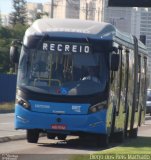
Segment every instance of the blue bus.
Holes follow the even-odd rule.
[[[15,129],[27,129],[27,141],[31,143],[37,143],[41,132],[46,133],[49,139],[57,139],[65,140],[68,135],[76,135],[81,137],[89,135],[95,139],[97,145],[103,146],[107,146],[110,138],[120,142],[126,137],[137,137],[137,131],[139,126],[143,123],[145,115],[145,108],[147,81],[147,59],[148,55],[145,45],[134,36],[119,31],[112,25],[108,23],[102,23],[91,21],[85,21],[69,19],[64,20],[50,19],[38,19],[26,31],[22,45],[20,56],[18,56],[18,46],[19,42],[16,39],[11,47],[10,52],[10,57],[12,61],[18,63],[18,74],[15,113]]]

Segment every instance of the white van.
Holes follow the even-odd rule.
[[[150,114],[151,116],[151,89],[147,89],[147,93],[146,106],[146,114]]]

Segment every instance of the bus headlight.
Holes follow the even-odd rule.
[[[87,113],[94,113],[100,111],[102,109],[106,108],[107,104],[107,101],[102,101],[104,102],[98,103],[94,105],[89,108],[89,112]]]
[[[22,106],[27,109],[30,109],[30,103],[25,100],[24,100],[20,98],[16,98],[16,103]]]

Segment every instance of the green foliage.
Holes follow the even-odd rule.
[[[0,38],[6,38],[6,39],[10,37],[11,33],[11,32],[10,28],[6,27],[0,27]]]
[[[9,54],[10,46],[13,39],[20,39],[21,41],[23,40],[23,36],[25,31],[27,28],[28,27],[20,24],[16,24],[13,28],[9,27],[0,27],[0,73],[7,73],[9,72],[11,67],[15,67],[10,63]]]
[[[12,37],[14,37],[14,39],[18,39],[22,40],[26,29],[27,29],[27,26],[20,24],[16,24],[13,28],[12,33]]]
[[[14,102],[9,102],[11,103],[5,102],[7,103],[0,103],[0,111],[10,111],[14,110],[14,106],[15,106]]]
[[[13,39],[20,39],[22,42],[24,34],[24,33],[27,28],[26,24],[27,20],[26,9],[26,0],[12,0],[13,4],[14,11],[10,14],[10,23],[11,23],[13,27],[9,26],[10,27],[4,27],[0,25],[0,73],[8,73],[10,72],[10,68],[12,68],[14,67],[13,64],[10,63],[9,54],[10,46]],[[0,18],[1,20],[1,15]]]
[[[0,26],[2,26],[2,22],[1,11],[0,12]]]
[[[27,16],[26,5],[26,1],[24,0],[13,0],[13,6],[14,10],[10,15],[10,24],[14,25],[13,26],[17,24],[20,24],[25,25],[27,22]]]

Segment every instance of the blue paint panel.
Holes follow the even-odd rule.
[[[5,74],[0,74],[0,102],[10,102],[15,101],[16,91],[16,83],[17,77],[16,75],[12,75],[8,74],[9,75]]]
[[[74,103],[76,104],[72,103],[57,103],[47,102],[35,101],[31,100],[29,101],[31,105],[31,110],[37,112],[46,113],[65,114],[88,114],[88,110],[90,106],[90,104],[80,104]]]
[[[83,115],[67,115],[59,114],[61,115],[53,114],[34,112],[28,110],[19,105],[16,105],[15,112],[15,128],[18,129],[34,129],[34,128],[38,129],[42,129],[47,130],[50,132],[54,132],[57,130],[53,130],[51,127],[51,125],[55,124],[66,125],[66,130],[60,130],[61,133],[67,133],[81,131],[81,132],[96,133],[101,133],[105,134],[107,133],[106,126],[106,110],[103,110],[99,112],[93,114]],[[61,119],[61,122],[57,122],[57,118]],[[59,132],[59,130],[56,131]]]

